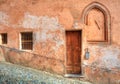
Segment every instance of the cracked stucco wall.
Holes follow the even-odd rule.
[[[110,12],[111,18],[111,44],[95,43],[97,44],[88,43],[86,39],[86,29],[90,27],[89,26],[81,23],[81,16],[84,8],[89,4],[95,0],[87,0],[83,1],[77,0],[66,1],[62,0],[54,1],[56,0],[44,0],[34,2],[34,0],[26,1],[28,0],[21,0],[18,4],[18,0],[7,0],[7,1],[1,4],[0,2],[0,33],[8,33],[8,45],[2,45],[10,48],[0,48],[1,55],[0,59],[4,61],[6,60],[16,64],[20,64],[22,65],[44,70],[54,72],[60,74],[64,74],[65,72],[65,65],[66,51],[65,30],[82,30],[82,57],[81,55],[82,61],[82,67],[85,78],[97,84],[110,84],[108,83],[115,84],[119,84],[120,74],[120,40],[119,36],[120,28],[120,21],[118,18],[120,17],[119,10],[120,1],[119,0],[113,1],[115,0],[96,0],[106,6]],[[23,31],[28,32],[26,31],[31,31],[33,32],[34,40],[33,51],[29,52],[19,51],[20,47],[19,40],[20,42],[20,32],[25,32]],[[86,60],[85,58],[84,60],[85,49],[88,48],[90,53],[90,59]],[[75,21],[78,25],[74,28]],[[5,59],[4,57],[5,54]]]

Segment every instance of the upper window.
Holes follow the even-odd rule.
[[[110,31],[111,33],[110,29],[111,25],[109,24],[111,24],[110,13],[108,9],[103,5],[101,3],[95,2],[90,3],[88,6],[87,5],[83,11],[82,18],[83,23],[86,24],[86,38],[88,42],[92,42],[94,43],[99,42],[103,42],[108,43],[109,41],[109,44],[111,40],[110,36],[111,38],[110,34],[111,36]]]
[[[32,50],[33,48],[33,33],[31,32],[22,32],[21,35],[21,49],[26,50]]]
[[[97,8],[93,8],[92,10],[91,8],[91,12],[90,10],[86,17],[86,24],[88,27],[86,31],[87,33],[87,40],[90,41],[95,41],[93,42],[98,41],[105,41],[106,39],[106,33],[107,33],[105,25],[106,21],[105,23],[105,17],[102,11]]]
[[[1,43],[3,44],[7,44],[7,33],[2,33],[1,36]]]

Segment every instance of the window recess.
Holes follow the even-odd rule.
[[[1,33],[1,44],[7,44],[7,33]]]
[[[32,50],[33,48],[33,33],[31,32],[22,32],[21,35],[21,49],[26,50]]]

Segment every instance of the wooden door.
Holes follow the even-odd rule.
[[[67,49],[67,56],[66,63],[67,61],[66,68],[66,72],[69,74],[80,74],[81,72],[81,31],[66,31],[66,43],[67,47],[66,45]]]

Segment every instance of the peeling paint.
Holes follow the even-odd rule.
[[[119,60],[120,51],[119,47],[113,46],[115,47],[111,46],[89,46],[90,56],[91,59],[95,59],[94,60],[90,60],[88,63],[88,61],[84,61],[84,64],[86,65],[90,64],[89,65],[95,64],[93,65],[100,68],[112,69],[113,68],[117,68],[115,67],[120,68],[120,58]]]
[[[36,16],[32,15],[27,12],[26,12],[24,17],[22,21],[20,22],[23,24],[21,24],[23,28],[36,28],[47,29],[51,30],[58,29],[59,28],[59,24],[58,19],[57,17],[53,17],[43,16]]]
[[[0,23],[8,26],[9,24],[9,16],[4,12],[0,11]]]
[[[117,67],[120,68],[120,59],[118,59],[118,57],[120,54],[120,49],[116,48],[104,48],[104,50],[103,48],[101,52],[103,52],[101,59],[100,67],[101,66],[103,66],[109,69]]]
[[[38,24],[41,24],[40,19],[40,17],[29,15],[31,14],[26,13],[25,14],[22,25],[24,28],[40,28],[40,25]]]

